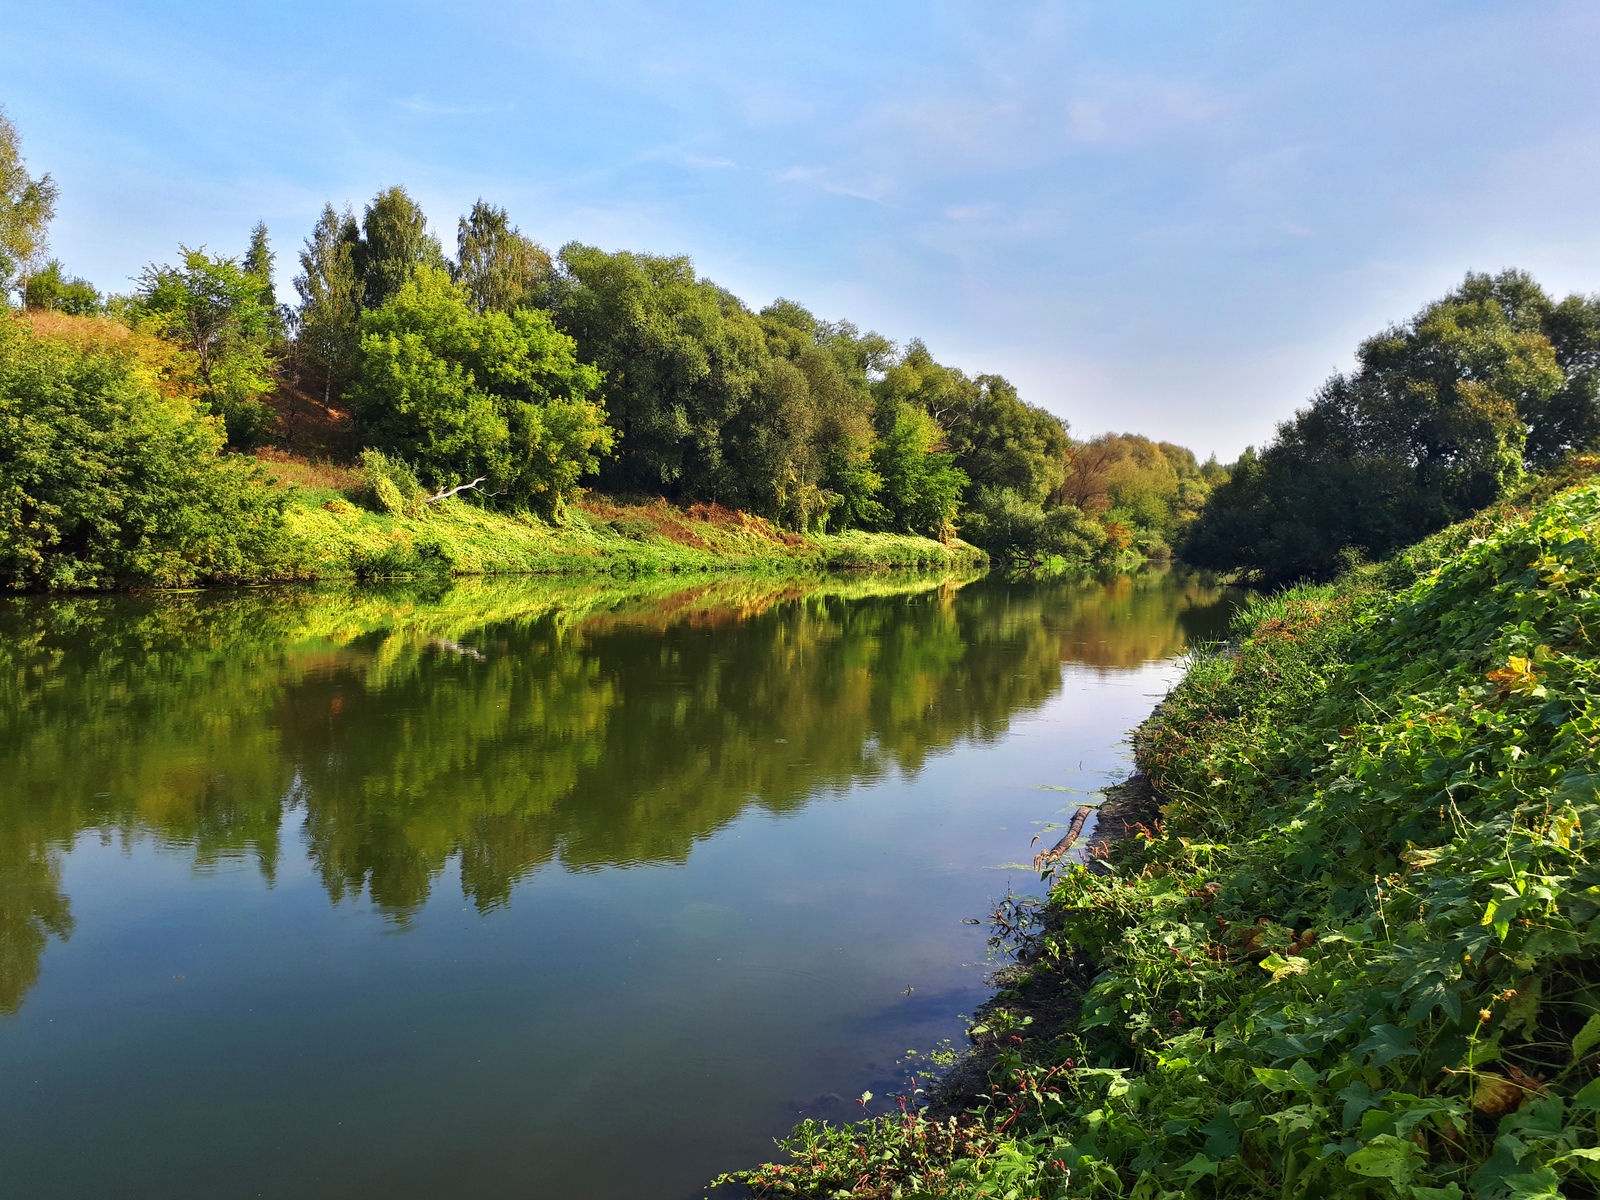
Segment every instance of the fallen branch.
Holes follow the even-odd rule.
[[[1034,860],[1035,870],[1042,870],[1047,863],[1059,860],[1073,845],[1080,835],[1087,818],[1093,810],[1090,806],[1079,806],[1073,818],[1067,833],[1053,848],[1036,856]]]
[[[469,483],[463,484],[447,490],[443,490],[434,496],[425,498],[422,502],[427,505],[450,497],[462,491],[476,487],[487,480],[487,477],[479,477]]]

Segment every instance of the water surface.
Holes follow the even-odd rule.
[[[1189,640],[1219,636],[1234,597],[1177,572],[1102,580],[818,579],[563,585],[523,578],[413,587],[0,601],[0,1195],[55,1197],[690,1197],[711,1174],[771,1156],[771,1139],[805,1115],[847,1120],[862,1089],[882,1093],[904,1078],[903,1056],[961,1034],[960,1016],[985,998],[983,914],[1008,887],[1032,888],[1030,839],[1075,798],[1040,786],[1093,789],[1125,768],[1121,736],[1148,711]]]

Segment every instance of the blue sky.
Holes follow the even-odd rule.
[[[20,128],[32,170],[50,170],[63,190],[51,244],[70,269],[111,290],[182,242],[235,254],[258,217],[272,229],[286,294],[296,250],[324,201],[359,206],[381,187],[403,182],[450,245],[456,219],[479,195],[509,208],[515,221],[554,250],[567,241],[692,256],[700,270],[758,307],[781,295],[901,341],[920,335],[943,362],[1011,377],[1026,398],[1068,418],[1076,434],[1136,430],[1228,459],[1267,436],[1369,334],[1449,289],[1467,271],[1522,266],[1556,292],[1600,290],[1600,70],[1600,4],[1574,2],[1242,3],[545,3],[54,3],[7,6],[0,52],[0,102]]]

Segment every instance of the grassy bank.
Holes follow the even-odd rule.
[[[791,1160],[744,1177],[761,1194],[823,1196],[1306,1196],[1405,1198],[1595,1196],[1600,1178],[1600,967],[1600,797],[1597,636],[1600,631],[1600,486],[1586,484],[1526,510],[1488,514],[1330,586],[1296,588],[1256,603],[1241,615],[1228,650],[1196,655],[1185,678],[1135,738],[1136,756],[1162,806],[1135,838],[1114,843],[1093,870],[1069,867],[1051,882],[1048,905],[1020,923],[1027,952],[976,1033],[991,1066],[987,1091],[951,1120],[911,1109],[841,1130],[803,1124],[790,1142]]]
[[[388,578],[438,574],[466,575],[524,573],[575,575],[727,570],[773,572],[839,569],[969,569],[987,564],[985,553],[960,541],[948,546],[929,538],[862,531],[806,535],[780,530],[763,519],[715,505],[672,506],[663,501],[631,503],[590,495],[568,507],[561,523],[550,523],[530,514],[504,514],[457,497],[430,505],[398,505],[386,512],[380,503],[360,503],[360,469],[304,465],[290,459],[264,463],[292,493],[284,515],[295,552],[292,573],[307,578]]]

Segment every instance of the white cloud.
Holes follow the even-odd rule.
[[[483,115],[512,111],[512,106],[503,104],[489,105],[451,105],[430,101],[419,95],[408,98],[397,98],[392,102],[397,106],[419,114],[448,116]]]

